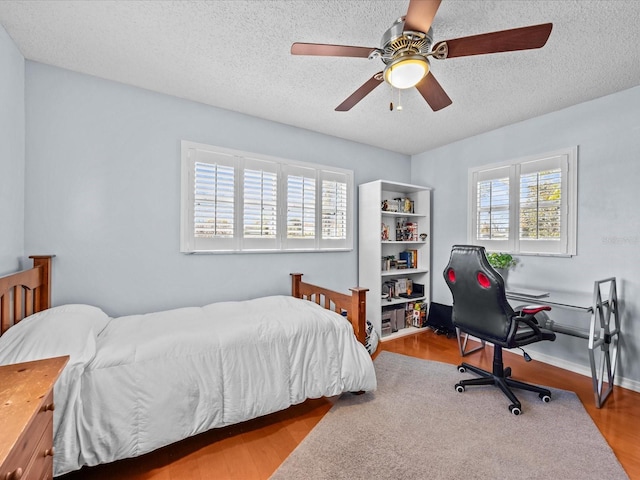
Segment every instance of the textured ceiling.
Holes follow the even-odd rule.
[[[543,49],[432,61],[432,71],[454,103],[440,112],[433,112],[414,88],[401,93],[402,111],[389,112],[392,90],[384,83],[348,112],[337,112],[333,109],[383,66],[382,61],[357,58],[306,57],[289,55],[293,41],[378,47],[383,32],[407,10],[408,0],[241,0],[219,1],[0,1],[0,21],[25,58],[100,77],[407,154],[419,153],[454,141],[632,87],[640,84],[640,0],[567,0],[533,1],[443,0],[433,23],[435,41],[542,23],[553,22],[553,32]]]

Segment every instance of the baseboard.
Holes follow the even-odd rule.
[[[549,355],[537,352],[532,352],[535,360],[573,372],[592,378],[590,367],[575,363]],[[614,385],[631,390],[636,392],[640,392],[640,382],[638,381],[622,377],[618,373],[614,379]],[[519,349],[505,349],[502,350],[521,356],[522,354]],[[481,341],[477,338],[470,335],[469,339],[477,342]]]
[[[535,360],[586,376],[591,378],[591,369],[588,367],[555,357],[541,353],[535,352],[533,356]],[[640,382],[622,377],[617,374],[614,380],[614,384],[633,391],[640,392]],[[521,354],[518,349],[508,350],[515,354]]]

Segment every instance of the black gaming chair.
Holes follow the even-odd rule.
[[[508,409],[515,415],[519,415],[522,411],[520,403],[510,388],[516,388],[537,392],[544,402],[550,402],[550,390],[511,379],[511,367],[504,368],[502,352],[502,348],[517,348],[532,343],[544,340],[555,341],[555,335],[552,331],[540,328],[534,316],[542,310],[552,310],[549,306],[540,305],[523,307],[519,312],[514,311],[506,299],[504,281],[500,274],[495,271],[488,262],[484,247],[467,245],[455,245],[452,249],[449,262],[444,272],[444,278],[453,296],[453,324],[462,331],[494,345],[493,373],[463,362],[457,369],[461,372],[468,370],[481,376],[478,378],[463,380],[454,386],[458,392],[464,392],[466,386],[477,385],[494,385],[499,387],[512,403]]]

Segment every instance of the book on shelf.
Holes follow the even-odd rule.
[[[413,269],[417,268],[418,262],[418,251],[414,249],[410,249],[399,253],[399,259],[407,262],[407,268]]]
[[[407,278],[399,278],[395,280],[396,282],[396,295],[405,294],[407,293],[408,284],[411,280]],[[411,288],[410,285],[409,288]]]
[[[400,258],[400,259],[396,261],[396,265],[395,268],[398,269],[404,269],[411,268],[408,261],[405,259]]]
[[[406,322],[414,327],[421,328],[426,326],[426,321],[427,303],[423,302],[415,301],[417,302],[408,303],[406,309]]]
[[[410,241],[418,241],[418,223],[416,222],[407,222],[406,225],[405,238]]]

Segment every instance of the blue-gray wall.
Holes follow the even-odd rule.
[[[440,279],[452,244],[466,242],[467,168],[575,145],[579,147],[578,198],[578,256],[571,258],[523,257],[509,281],[545,288],[555,287],[590,291],[594,279],[614,275],[619,279],[623,333],[621,372],[627,385],[640,390],[640,330],[637,319],[640,308],[640,220],[636,185],[640,179],[640,89],[636,88],[491,132],[409,158],[403,155],[271,122],[24,60],[4,29],[0,28],[0,274],[13,271],[28,254],[55,253],[53,303],[83,302],[97,305],[114,315],[288,292],[290,271],[306,272],[308,280],[344,290],[357,283],[357,252],[293,254],[184,255],[179,253],[179,208],[180,140],[185,139],[219,146],[354,169],[356,184],[380,179],[434,186],[432,239],[434,300],[450,304],[450,294]],[[562,337],[554,344],[531,347],[543,356],[580,371],[586,364],[584,341]],[[584,322],[562,312],[554,312],[554,317],[567,322]]]
[[[617,277],[623,335],[619,372],[636,390],[640,387],[640,228],[640,87],[628,90],[477,136],[412,157],[412,182],[434,186],[432,235],[433,301],[451,304],[451,297],[442,276],[453,243],[467,243],[467,202],[468,168],[508,160],[578,145],[578,217],[577,256],[569,258],[521,256],[517,268],[509,274],[509,282],[547,289],[592,292],[594,280],[613,276]],[[561,360],[561,364],[579,369],[588,365],[586,341],[560,335],[555,343],[537,344],[530,349]],[[564,311],[554,310],[551,317],[564,323],[585,325],[586,321]]]
[[[380,178],[410,182],[410,160],[408,156],[268,121],[29,61],[26,65],[26,108],[27,160],[25,252],[55,253],[53,303],[83,302],[99,306],[112,315],[117,315],[289,292],[290,272],[304,272],[306,280],[344,291],[357,285],[357,252],[200,255],[179,254],[180,210],[180,140],[187,140],[251,152],[353,169],[356,185]]]
[[[19,266],[19,259],[24,255],[24,183],[25,161],[25,118],[24,109],[25,87],[25,61],[4,28],[0,24],[0,275],[15,271]]]

